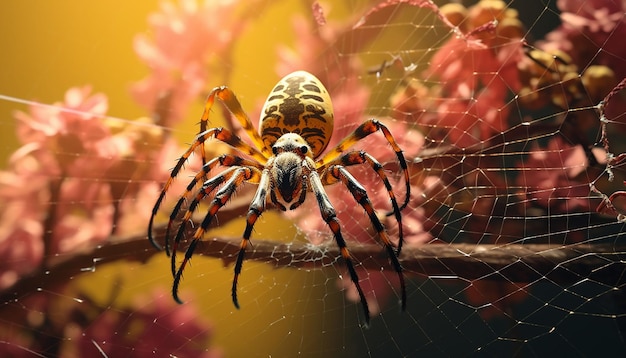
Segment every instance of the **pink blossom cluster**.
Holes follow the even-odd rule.
[[[96,179],[113,166],[118,158],[107,152],[116,150],[110,131],[102,120],[108,108],[107,99],[103,94],[91,95],[91,88],[71,88],[66,94],[65,101],[48,107],[32,106],[29,113],[15,112],[18,123],[18,137],[24,145],[10,157],[8,170],[1,172],[2,218],[0,245],[2,256],[0,287],[5,288],[13,284],[20,276],[36,269],[47,256],[64,253],[105,239],[111,234],[113,210],[109,191],[106,184]],[[97,205],[105,200],[110,205]],[[45,220],[51,217],[55,222]]]
[[[163,180],[169,169],[161,160],[172,161],[178,146],[171,140],[164,140],[162,129],[143,120],[125,122],[107,118],[108,101],[103,93],[92,94],[90,87],[76,87],[67,91],[64,101],[50,106],[32,105],[28,112],[16,112],[18,137],[23,145],[10,157],[8,170],[0,172],[0,187],[2,222],[0,233],[0,252],[3,259],[0,281],[0,288],[9,287],[21,276],[37,270],[48,259],[63,259],[63,255],[74,254],[106,240],[113,234],[123,235],[141,230],[150,213],[148,209],[158,188],[153,180]]]
[[[440,10],[462,35],[451,36],[431,58],[428,69],[419,76],[411,79],[404,88],[400,88],[391,100],[395,117],[418,125],[433,144],[448,145],[452,150],[470,153],[499,146],[502,133],[520,131],[526,126],[526,139],[531,146],[530,155],[519,162],[516,176],[512,178],[528,206],[536,205],[565,212],[584,210],[591,208],[589,182],[594,178],[580,174],[591,167],[588,158],[593,157],[598,164],[606,163],[606,148],[599,147],[588,149],[593,144],[584,139],[586,131],[599,130],[598,114],[592,110],[568,113],[567,109],[597,105],[618,83],[621,75],[615,68],[626,67],[615,62],[624,60],[624,56],[613,56],[612,64],[602,56],[577,62],[582,51],[599,51],[590,45],[563,47],[567,42],[560,40],[581,37],[598,39],[599,48],[605,49],[620,45],[614,34],[622,29],[623,11],[612,5],[607,7],[601,2],[560,1],[563,25],[548,35],[548,39],[561,39],[553,44],[544,41],[538,43],[539,48],[527,52],[534,45],[525,43],[523,25],[517,18],[517,12],[501,1],[481,1],[467,9],[457,4],[444,5]],[[510,179],[504,180],[509,173],[494,174],[487,171],[483,174],[493,185],[505,188]],[[534,127],[533,118],[528,115],[540,110],[556,112],[551,121],[545,120]],[[624,103],[617,96],[608,104],[612,114],[623,113]],[[548,136],[544,126],[553,126],[553,132],[563,131],[564,136]],[[602,19],[600,14],[614,14]]]
[[[134,49],[139,57],[151,70],[148,76],[134,85],[131,92],[137,102],[151,112],[159,124],[169,128],[185,117],[189,105],[197,100],[206,90],[207,84],[213,85],[209,66],[211,62],[229,56],[229,52],[237,37],[246,26],[247,21],[236,13],[238,2],[230,0],[208,0],[200,3],[196,0],[180,0],[178,5],[168,2],[161,2],[161,10],[150,15],[148,20],[152,28],[152,36],[141,34],[137,35],[134,41]],[[255,3],[246,5],[254,9]]]
[[[68,89],[64,101],[49,106],[32,105],[28,112],[16,112],[18,138],[23,144],[10,158],[8,168],[0,173],[0,258],[0,289],[7,290],[22,277],[35,274],[42,268],[104,242],[114,234],[122,235],[144,231],[158,187],[155,181],[163,181],[168,175],[167,162],[172,162],[181,150],[172,139],[164,138],[162,129],[143,119],[130,122],[105,117],[108,107],[107,97],[100,93],[93,94],[89,86]],[[161,293],[151,301],[154,307],[144,305],[131,312],[108,310],[90,320],[81,320],[89,326],[84,330],[74,321],[78,312],[59,311],[51,297],[40,293],[34,293],[21,301],[22,308],[11,315],[40,313],[48,317],[54,309],[55,323],[40,327],[37,320],[31,320],[33,331],[46,337],[20,335],[2,338],[15,344],[0,346],[2,354],[13,355],[18,345],[50,354],[46,345],[50,337],[75,334],[75,346],[63,345],[60,349],[75,356],[86,356],[89,352],[98,353],[93,342],[98,342],[102,350],[115,356],[133,351],[152,355],[153,347],[176,350],[183,353],[191,349],[196,357],[200,348],[189,345],[189,339],[207,339],[211,331],[196,321],[191,307],[173,309],[167,295]],[[141,326],[147,327],[131,337],[117,334],[120,329],[126,333]],[[206,356],[215,356],[215,351],[205,351]],[[185,331],[178,329],[184,323]],[[176,329],[176,336],[170,333]]]
[[[572,59],[573,63],[582,68],[591,64],[607,66],[615,72],[618,79],[626,78],[626,48],[622,44],[622,40],[626,34],[626,16],[624,16],[626,9],[623,1],[585,0],[557,0],[557,6],[561,12],[561,25],[546,36],[545,40],[539,42],[539,46],[545,50],[558,49],[568,54]]]
[[[183,109],[201,96],[207,76],[206,66],[207,54],[223,53],[233,40],[229,34],[235,34],[244,22],[236,22],[233,14],[229,22],[218,12],[214,12],[217,2],[209,1],[201,7],[194,1],[182,1],[177,5],[163,1],[161,12],[150,15],[155,35],[155,43],[140,34],[134,44],[139,57],[148,63],[153,72],[133,87],[132,93],[154,116],[130,121],[107,117],[108,99],[103,93],[94,94],[89,86],[71,88],[66,92],[64,100],[50,105],[34,104],[25,112],[16,112],[18,138],[22,145],[9,159],[8,167],[0,174],[0,291],[7,293],[20,279],[43,274],[43,268],[52,266],[112,238],[145,231],[151,209],[161,185],[169,175],[170,166],[183,150],[163,127],[181,118]],[[159,346],[184,352],[191,339],[207,338],[210,331],[195,325],[193,308],[175,310],[162,305],[153,309],[146,307],[138,310],[124,319],[115,311],[108,311],[97,317],[82,334],[85,344],[79,349],[94,349],[93,341],[113,343],[118,339],[119,346],[111,351],[143,346],[133,339],[142,339],[147,354],[153,355],[151,347]],[[115,329],[132,322],[150,327],[144,331],[155,334],[151,340],[140,334],[130,338],[117,336]],[[53,308],[43,294],[33,293],[30,298],[38,302],[40,313]],[[184,323],[188,329],[198,328],[191,336],[180,335],[172,340],[172,331],[181,332],[179,326]],[[44,350],[38,338],[24,338],[23,346]],[[220,1],[219,8],[230,13],[236,3],[230,1]],[[184,178],[199,168],[194,160],[181,174]],[[53,334],[43,332],[61,340],[68,331],[61,329]],[[154,324],[155,318],[171,315],[174,320],[162,319],[161,325]],[[176,184],[174,190],[183,191],[184,181]],[[77,328],[69,315],[65,324]],[[169,344],[163,344],[163,337],[170,337]],[[2,345],[9,350],[16,345]]]
[[[434,145],[449,149],[442,157],[477,153],[490,148],[505,150],[500,141],[501,134],[522,131],[528,155],[520,156],[514,169],[506,172],[486,157],[478,161],[474,170],[466,165],[456,174],[465,178],[460,182],[455,179],[447,180],[444,196],[462,189],[465,183],[517,195],[521,205],[516,206],[521,216],[535,212],[568,213],[593,211],[601,198],[593,198],[592,184],[602,173],[597,168],[607,164],[609,145],[594,145],[586,140],[585,133],[600,131],[599,114],[592,110],[569,113],[567,109],[591,107],[600,103],[625,75],[625,48],[618,39],[626,30],[623,4],[600,1],[574,1],[563,0],[558,2],[563,24],[534,46],[525,42],[523,25],[517,18],[517,13],[501,1],[481,1],[469,8],[456,4],[445,5],[438,10],[455,26],[454,33],[438,50],[431,59],[427,70],[412,79],[391,98],[395,117],[418,125]],[[466,292],[469,301],[479,306],[490,302],[490,308],[480,313],[487,318],[505,311],[506,306],[520,301],[527,295],[515,283],[505,284],[475,281]],[[466,228],[483,244],[487,236],[502,240],[508,230],[503,227],[491,227],[489,223],[497,204],[487,197],[474,200],[467,208],[475,218]],[[618,123],[623,122],[624,100],[615,95],[607,105],[609,114]],[[612,203],[622,196],[617,192],[604,201],[597,210],[612,208],[603,211],[618,215]],[[531,115],[537,111],[557,113],[551,120],[539,121],[535,127]],[[455,176],[454,165],[442,158],[442,163],[448,163],[447,174]],[[494,229],[502,235],[482,235]],[[624,146],[617,142],[614,150],[624,150]],[[575,233],[569,236],[572,241],[577,237]],[[623,131],[624,127],[617,126],[612,128]]]
[[[508,118],[511,111],[509,98],[521,88],[517,65],[524,55],[522,46],[523,26],[517,18],[517,13],[499,1],[483,1],[468,9],[456,4],[445,5],[439,11],[465,35],[452,36],[438,49],[429,62],[429,66],[420,79],[416,79],[404,90],[399,91],[392,99],[391,103],[395,111],[394,115],[408,122],[417,122],[424,128],[425,134],[433,140],[448,143],[460,148],[465,148],[475,146],[484,147],[495,134],[503,132],[508,126]],[[440,85],[428,88],[425,83],[432,81]]]
[[[589,166],[589,158],[581,146],[575,146],[568,143],[562,138],[557,136],[545,147],[541,148],[537,146],[531,150],[529,158],[520,165],[520,175],[517,181],[521,188],[528,188],[528,198],[534,203],[558,212],[578,212],[592,210],[593,206],[591,205],[589,183],[593,178],[584,177],[580,181],[579,177],[584,175],[585,171]],[[606,154],[602,148],[594,148],[591,153],[599,164],[605,161]]]

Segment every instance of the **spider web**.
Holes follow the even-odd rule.
[[[3,6],[2,47],[8,49],[0,67],[1,150],[6,164],[0,183],[0,290],[0,350],[3,356],[316,356],[529,355],[621,355],[625,354],[624,235],[624,91],[626,55],[619,39],[626,20],[621,3],[524,1],[467,3],[464,7],[415,1],[277,2],[257,1],[252,4],[222,1],[126,4],[111,2],[97,5],[68,0],[64,2]],[[311,196],[301,208],[286,215],[270,209],[258,220],[239,282],[240,310],[233,307],[230,295],[233,266],[254,185],[245,185],[225,206],[186,269],[180,290],[183,306],[171,299],[170,260],[147,242],[146,229],[152,207],[175,162],[195,136],[204,98],[211,87],[227,83],[255,121],[268,91],[280,77],[299,68],[312,72],[327,85],[335,106],[335,127],[331,147],[367,118],[377,118],[388,126],[409,159],[412,200],[403,212],[404,246],[400,257],[407,283],[407,309],[401,312],[399,281],[365,214],[345,188],[337,184],[326,189],[339,214],[373,318],[369,327],[364,326],[363,310],[333,240]],[[393,239],[399,235],[387,192],[370,167],[349,169],[363,185]],[[404,197],[406,188],[394,154],[379,132],[352,147],[370,153],[384,165],[398,199]],[[201,162],[195,154],[173,186],[157,219],[156,236],[161,244],[168,214]],[[239,128],[218,105],[211,111],[211,124]],[[205,150],[212,157],[229,149],[211,142]]]

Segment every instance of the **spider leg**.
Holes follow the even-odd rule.
[[[225,154],[213,159],[206,163],[190,182],[187,186],[184,193],[180,197],[170,215],[165,234],[165,249],[168,256],[170,255],[169,246],[170,233],[171,228],[179,213],[182,206],[187,199],[189,195],[196,185],[200,181],[208,175],[210,171],[219,165],[226,167],[241,166],[246,166],[257,167],[259,170],[263,168],[257,163],[251,160],[245,159],[235,155],[229,154]],[[210,193],[204,185],[199,193],[205,193],[202,198]],[[221,182],[217,184],[218,186]]]
[[[335,178],[341,180],[351,193],[354,198],[365,211],[369,217],[373,227],[377,232],[387,251],[388,255],[393,267],[397,274],[401,285],[401,306],[404,311],[406,307],[406,290],[402,267],[393,248],[393,244],[389,238],[383,225],[378,218],[365,189],[348,171],[344,166],[338,165],[331,165],[325,172],[323,177],[330,175]]]
[[[336,212],[325,191],[321,180],[317,172],[312,171],[310,175],[310,183],[319,205],[322,217],[331,230],[348,270],[351,280],[354,284],[358,292],[364,310],[366,325],[369,325],[370,319],[370,313],[367,301],[359,282],[359,278],[354,266],[351,256],[341,232],[339,221],[336,215]]]
[[[402,211],[408,204],[410,196],[410,178],[407,163],[402,151],[389,130],[384,124],[379,121],[374,119],[371,119],[364,122],[332,149],[328,151],[323,157],[316,161],[317,167],[319,169],[323,169],[326,167],[350,147],[371,134],[380,130],[396,154],[399,163],[404,173],[406,188],[406,192],[404,201],[400,207]],[[387,213],[388,216],[393,213]]]
[[[251,146],[225,128],[218,127],[206,130],[197,135],[194,141],[183,155],[181,156],[172,170],[153,208],[148,227],[148,239],[155,248],[159,250],[163,249],[154,239],[152,232],[153,230],[154,219],[158,212],[166,193],[176,177],[190,156],[198,147],[202,146],[207,139],[214,138],[223,142],[238,150],[240,152],[248,155],[259,161],[260,164],[264,164],[267,160],[265,156],[255,148]]]
[[[178,303],[182,303],[178,295],[178,289],[183,272],[187,264],[193,255],[195,248],[210,225],[217,212],[228,202],[232,195],[241,184],[248,181],[258,182],[261,174],[258,169],[249,167],[235,167],[232,172],[232,176],[216,194],[203,221],[196,231],[190,244],[185,253],[184,259],[175,274],[172,290],[173,297]]]
[[[261,149],[265,159],[260,162],[263,163],[271,156],[270,150],[264,146],[264,144],[260,135],[254,127],[250,119],[242,107],[232,90],[225,86],[214,87],[209,94],[205,103],[205,108],[201,117],[200,132],[207,130],[208,126],[210,112],[216,96],[237,119],[242,127],[251,139],[256,147]],[[204,156],[203,158],[203,165],[204,163]]]
[[[220,185],[231,178],[237,169],[233,167],[228,169],[219,175],[210,179],[205,182],[200,190],[190,204],[182,219],[173,243],[171,254],[171,265],[172,275],[175,276],[176,268],[176,255],[179,243],[184,235],[187,223],[191,222],[191,218],[194,212],[201,201]],[[166,240],[166,249],[169,254],[169,240]],[[179,209],[177,206],[175,210]],[[168,231],[169,229],[169,223],[168,225]]]
[[[388,193],[393,209],[392,213],[393,213],[398,223],[399,232],[398,233],[399,240],[398,242],[396,256],[399,256],[403,243],[403,229],[401,212],[391,185],[386,175],[383,167],[378,160],[365,151],[352,151],[343,155],[339,158],[327,165],[327,167],[331,167],[336,164],[339,164],[343,166],[349,166],[368,163],[375,172],[376,172],[383,183]],[[325,171],[325,175],[322,179],[324,185],[332,184],[340,179],[333,176],[328,176],[329,171]]]
[[[250,237],[254,226],[257,220],[265,209],[265,205],[268,192],[270,189],[270,174],[268,169],[264,169],[259,182],[259,186],[250,204],[246,219],[246,225],[235,265],[231,293],[234,306],[238,309],[240,308],[237,296],[237,288],[238,278],[241,272],[245,253],[247,247],[250,242]]]

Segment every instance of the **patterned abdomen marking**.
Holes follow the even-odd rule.
[[[334,117],[332,103],[328,92],[319,79],[306,71],[298,71],[290,74],[281,79],[271,92],[266,101],[261,114],[260,133],[266,148],[270,149],[275,142],[285,133],[295,133],[304,138],[311,147],[313,157],[317,157],[326,147],[332,134],[334,125]]]

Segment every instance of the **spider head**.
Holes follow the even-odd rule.
[[[288,152],[293,153],[300,157],[302,160],[306,157],[312,158],[312,153],[310,145],[299,135],[295,133],[286,133],[277,140],[272,147],[272,149],[274,156],[278,156],[279,154]]]
[[[291,210],[296,208],[301,203],[301,199],[307,190],[303,186],[305,173],[304,169],[307,158],[312,158],[311,148],[302,137],[294,133],[287,133],[280,137],[276,142],[272,148],[274,155],[273,163],[270,170],[271,174],[273,193],[279,207],[283,210]]]

